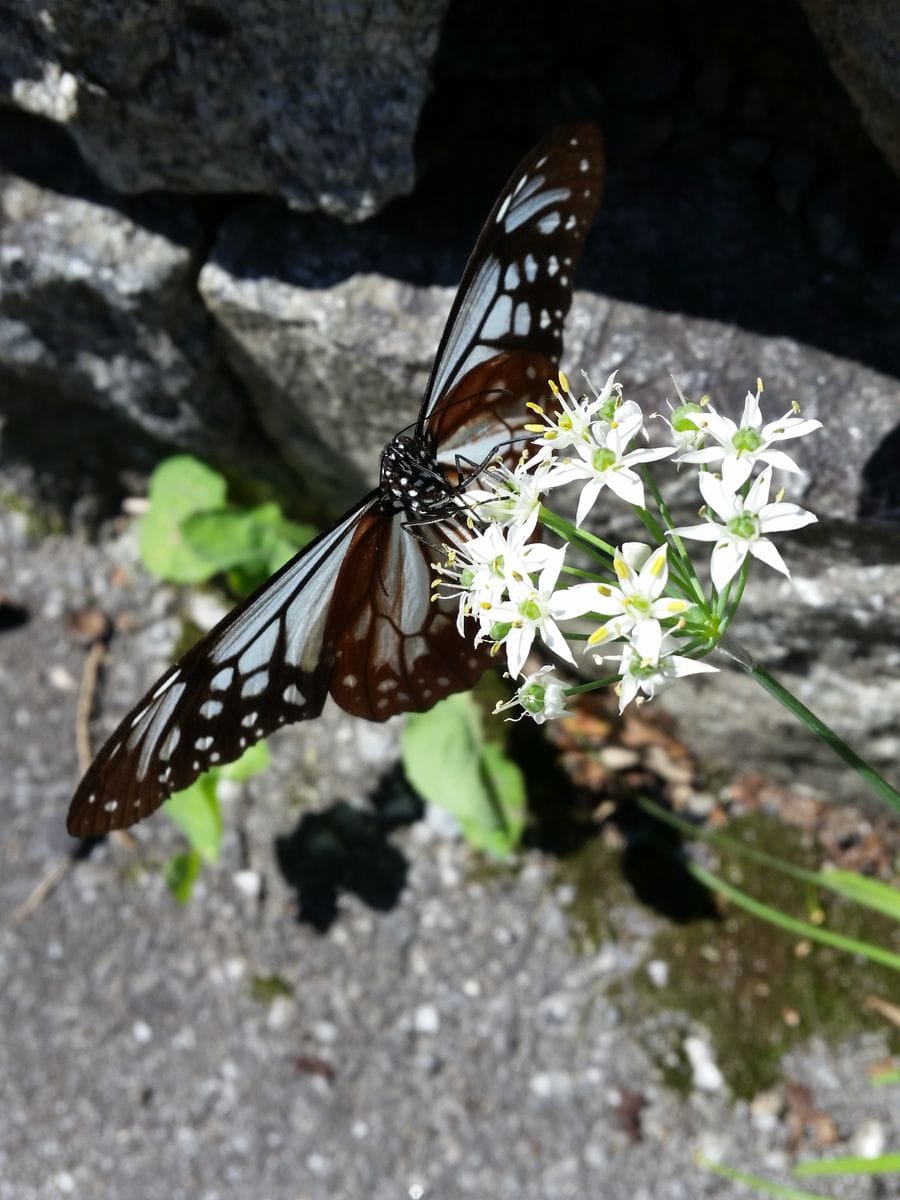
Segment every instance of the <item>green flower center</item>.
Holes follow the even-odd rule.
[[[728,530],[736,537],[746,540],[752,540],[757,536],[759,531],[757,518],[753,514],[743,513],[730,519],[727,523]]]
[[[522,706],[529,714],[534,715],[540,714],[544,709],[546,688],[539,683],[535,682],[522,689],[518,699]]]
[[[739,453],[745,452],[754,453],[764,444],[757,431],[751,428],[741,428],[732,437],[732,444],[735,450]]]
[[[673,409],[671,420],[672,429],[678,433],[698,433],[697,427],[691,417],[703,412],[701,405],[694,402],[687,402]]]
[[[519,607],[519,611],[523,618],[528,621],[538,621],[542,615],[542,610],[537,596],[533,595],[520,603]]]
[[[491,639],[496,642],[502,642],[508,635],[512,627],[511,623],[496,622],[491,626],[489,635]]]
[[[598,409],[599,419],[608,423],[613,422],[618,405],[618,401],[617,397],[611,395]]]
[[[639,595],[631,595],[624,598],[623,603],[624,608],[640,617],[649,616],[651,609],[651,603],[645,596]]]
[[[616,463],[616,456],[615,452],[608,448],[600,448],[593,453],[592,458],[592,469],[598,473],[602,473],[610,469]]]
[[[569,431],[573,428],[573,423],[571,417],[568,413],[563,413],[560,417],[558,424],[560,430]]]
[[[460,574],[460,583],[463,588],[467,590],[470,589],[475,579],[475,573],[469,568],[464,568]]]

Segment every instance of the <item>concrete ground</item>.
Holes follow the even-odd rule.
[[[572,892],[553,857],[532,850],[512,868],[486,868],[435,815],[401,824],[370,816],[365,796],[396,760],[398,727],[373,727],[333,711],[272,739],[273,768],[225,796],[226,841],[222,864],[205,872],[190,904],[179,908],[166,889],[159,866],[180,843],[172,826],[159,815],[137,829],[132,849],[108,839],[78,861],[30,915],[16,916],[17,907],[72,848],[63,821],[78,771],[74,739],[78,687],[86,657],[69,632],[68,612],[91,602],[111,612],[119,626],[100,685],[95,741],[166,664],[179,630],[172,591],[153,584],[139,568],[127,529],[92,546],[71,537],[33,538],[25,515],[7,511],[0,518],[0,587],[23,612],[0,633],[2,872],[0,879],[0,1200],[50,1200],[58,1196],[183,1200],[393,1200],[404,1198],[674,1200],[751,1195],[745,1187],[699,1168],[696,1152],[786,1183],[794,1158],[822,1153],[790,1116],[785,1087],[801,1088],[832,1124],[834,1152],[900,1146],[897,1088],[871,1088],[865,1069],[886,1053],[879,1035],[854,1033],[829,1045],[813,1031],[784,1061],[779,1085],[751,1101],[734,1100],[716,1065],[711,1031],[695,1020],[684,1048],[693,1066],[693,1085],[683,1091],[669,1083],[660,1049],[678,1014],[631,1012],[627,981],[646,972],[654,936],[666,924],[618,886],[608,920],[616,935],[587,950],[572,935]],[[305,903],[323,931],[297,921],[297,894],[280,869],[274,839],[291,833],[310,810],[327,814],[313,834],[361,851],[363,896],[341,890],[329,921],[329,878],[306,879]],[[874,1179],[859,1178],[806,1189],[861,1200],[890,1194]],[[315,836],[292,844],[308,862]],[[665,963],[650,972],[664,986]]]

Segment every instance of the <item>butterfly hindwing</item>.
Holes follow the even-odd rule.
[[[486,653],[474,648],[472,639],[461,637],[456,628],[456,604],[434,598],[432,564],[445,558],[444,542],[459,540],[461,532],[452,524],[440,522],[409,526],[401,513],[385,518],[371,513],[360,522],[339,583],[329,623],[336,650],[330,693],[341,707],[354,715],[380,721],[399,712],[424,711],[448,694],[471,687],[488,666]]]

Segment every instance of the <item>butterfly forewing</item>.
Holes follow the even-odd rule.
[[[247,747],[282,725],[319,715],[327,694],[334,652],[327,630],[327,620],[341,567],[360,519],[373,507],[378,495],[374,492],[336,525],[311,543],[185,654],[131,711],[98,754],[78,788],[69,812],[68,829],[73,836],[96,836],[146,817],[174,792],[183,789],[210,766],[235,760]]]
[[[514,172],[492,210],[467,265],[440,344],[419,419],[420,429],[446,394],[457,388],[467,373],[500,352],[527,352],[558,365],[562,349],[562,325],[571,304],[573,275],[602,195],[603,149],[600,132],[591,125],[573,125],[560,128],[537,145]]]
[[[119,725],[81,781],[69,812],[68,829],[74,836],[96,836],[142,819],[210,766],[236,759],[247,746],[285,723],[318,716],[329,692],[347,712],[379,721],[398,712],[423,710],[444,696],[471,686],[489,665],[488,648],[458,634],[455,603],[432,599],[432,564],[470,534],[464,522],[448,515],[447,500],[465,475],[499,448],[517,455],[515,439],[527,418],[526,401],[547,402],[547,381],[559,366],[563,321],[571,303],[573,273],[601,195],[603,155],[599,131],[578,124],[558,130],[528,154],[499,197],[470,258],[443,335],[413,437],[410,478],[392,469],[390,490],[380,486],[247,599],[173,666]],[[422,502],[433,495],[434,511]]]

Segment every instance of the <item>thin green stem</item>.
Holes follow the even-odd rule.
[[[541,504],[539,512],[540,522],[568,542],[579,546],[604,561],[608,558],[611,563],[615,548],[600,538],[584,530],[580,529],[571,522]]]
[[[736,662],[771,695],[808,728],[827,743],[835,754],[851,767],[876,794],[893,808],[900,812],[900,793],[882,776],[863,759],[829,727],[752,657],[742,645],[729,634],[720,641],[720,648]]]

